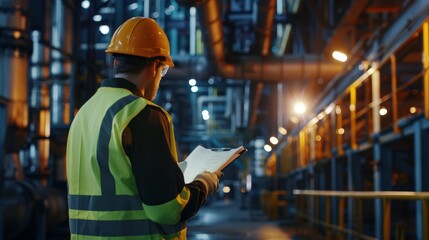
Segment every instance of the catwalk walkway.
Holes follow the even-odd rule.
[[[293,225],[283,220],[269,220],[262,211],[252,210],[246,209],[241,211],[239,203],[228,201],[220,201],[212,203],[200,210],[200,212],[188,222],[188,240],[290,240],[299,240],[316,239],[302,236]]]

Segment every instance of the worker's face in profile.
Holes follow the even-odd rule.
[[[153,63],[154,65],[154,74],[153,81],[151,81],[149,85],[145,91],[145,98],[146,98],[151,101],[152,101],[155,99],[157,91],[158,91],[160,82],[162,77],[163,77],[168,69],[168,66],[165,64],[157,60]]]

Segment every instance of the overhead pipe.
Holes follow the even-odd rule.
[[[225,57],[223,30],[219,1],[213,0],[178,0],[178,3],[187,6],[196,6],[199,18],[206,30],[206,45],[209,56],[216,64],[215,73],[225,78],[236,79],[246,79],[254,81],[280,82],[285,81],[295,81],[303,79],[331,79],[342,69],[343,64],[333,62],[329,62],[314,55],[278,57],[274,57],[267,59],[260,56],[247,57],[239,57],[232,62],[226,62]]]
[[[261,55],[265,57],[269,54],[271,46],[272,33],[272,29],[274,24],[274,20],[276,9],[276,0],[259,0],[258,3],[257,24],[256,29],[256,38],[255,49],[260,51]]]
[[[270,51],[272,31],[274,23],[274,19],[276,7],[276,0],[270,0],[266,1],[259,1],[258,4],[257,27],[256,34],[256,50],[260,49],[260,53],[264,58],[268,55]],[[255,91],[255,95],[252,108],[250,112],[250,121],[248,126],[252,130],[255,124],[257,111],[261,97],[263,88],[263,83],[258,81]],[[262,5],[265,3],[267,5]]]

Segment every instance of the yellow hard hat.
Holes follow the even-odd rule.
[[[118,27],[112,37],[109,45],[106,50],[106,52],[112,54],[116,53],[144,57],[149,58],[162,56],[166,58],[166,63],[169,67],[173,67],[174,64],[170,56],[170,48],[169,41],[165,33],[155,20],[150,18],[138,17],[133,17],[124,22],[122,25]]]

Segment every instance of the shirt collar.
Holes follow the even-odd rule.
[[[129,81],[124,78],[111,78],[113,79],[109,79],[103,80],[102,84],[101,82],[101,87],[107,87],[120,88],[124,88],[128,90],[134,94],[135,95],[142,97],[141,93],[135,84]]]

